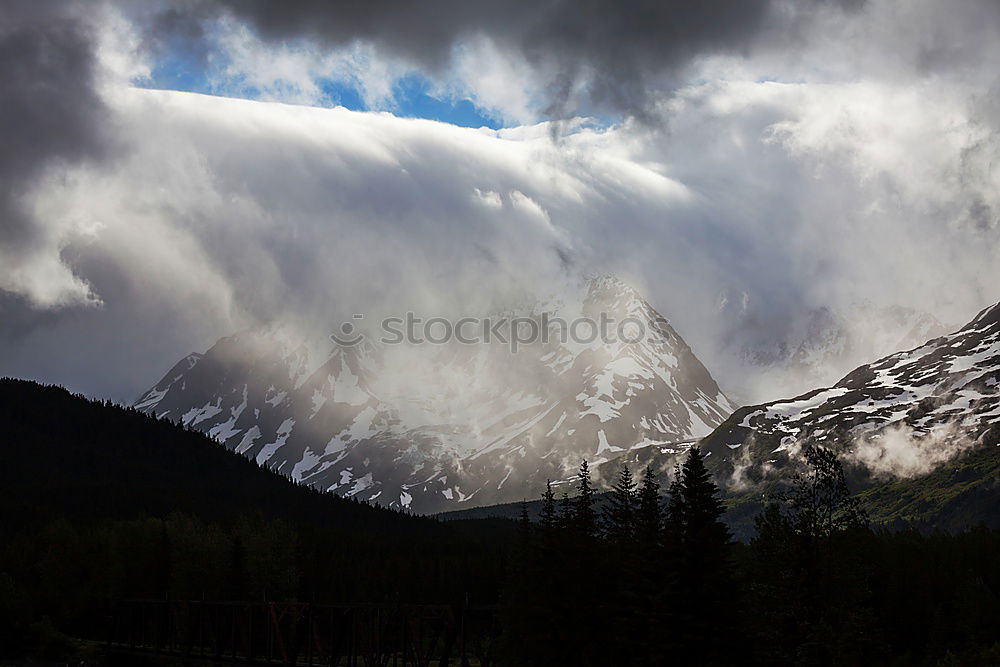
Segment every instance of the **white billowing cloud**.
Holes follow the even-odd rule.
[[[788,253],[788,262],[819,262],[839,274],[852,274],[867,282],[862,293],[879,299],[903,289],[906,302],[923,302],[926,309],[954,305],[944,316],[960,319],[976,308],[980,294],[961,304],[935,290],[942,274],[927,269],[940,262],[942,249],[963,254],[968,265],[959,271],[994,273],[997,221],[970,226],[967,213],[970,201],[996,202],[996,194],[984,190],[981,180],[967,179],[968,157],[988,135],[962,96],[933,95],[931,90],[869,84],[796,84],[735,82],[712,84],[684,91],[672,105],[671,175],[714,198],[724,192],[745,209],[740,216],[756,241],[784,253],[791,245],[798,253]],[[810,287],[831,301],[843,296],[837,289],[860,291],[858,283],[837,281]],[[873,245],[894,250],[874,257],[865,247]],[[991,181],[985,170],[975,170],[981,179]],[[940,300],[928,305],[927,296]]]
[[[38,195],[47,220],[93,229],[94,241],[73,247],[75,269],[84,277],[93,266],[114,266],[141,290],[181,305],[194,299],[224,327],[281,317],[332,317],[380,308],[411,308],[480,303],[567,276],[567,263],[593,258],[592,232],[611,211],[671,206],[684,198],[685,188],[636,164],[623,169],[621,157],[591,148],[609,139],[585,130],[566,139],[571,148],[553,144],[545,127],[516,139],[497,133],[387,115],[264,103],[180,93],[134,89],[117,101],[118,122],[132,150],[107,168],[79,170],[71,180],[51,181]]]
[[[989,129],[976,121],[965,102],[952,96],[942,96],[938,87],[932,84],[902,87],[857,83],[813,87],[814,95],[802,96],[798,118],[780,122],[772,126],[773,140],[782,142],[793,155],[801,155],[813,164],[820,179],[825,164],[847,164],[861,182],[876,187],[891,188],[901,202],[919,203],[929,210],[946,210],[960,204],[955,198],[974,196],[989,198],[994,206],[1000,201],[994,192],[984,192],[981,183],[963,183],[963,163],[969,151],[989,136]]]
[[[210,87],[218,94],[316,106],[327,106],[338,103],[323,86],[330,81],[355,89],[362,100],[371,109],[393,108],[394,84],[412,71],[412,67],[400,60],[381,57],[369,46],[359,43],[335,50],[326,50],[306,41],[275,44],[265,43],[245,26],[230,19],[219,21],[211,35],[212,44],[207,73]]]
[[[556,142],[547,124],[493,132],[392,116],[136,89],[122,90],[112,98],[116,124],[129,151],[109,165],[82,168],[42,183],[33,196],[56,241],[47,260],[90,288],[109,307],[142,301],[198,320],[199,337],[172,332],[177,350],[199,349],[209,330],[219,335],[267,320],[286,319],[324,332],[352,313],[479,311],[572,275],[613,271],[631,280],[671,319],[727,389],[743,382],[743,392],[759,399],[790,394],[788,378],[756,387],[725,343],[734,323],[718,310],[720,295],[761,313],[767,337],[783,332],[805,308],[851,304],[857,298],[916,306],[957,323],[997,296],[990,289],[1000,278],[994,227],[969,224],[966,201],[983,182],[954,175],[970,168],[964,159],[983,137],[960,100],[939,99],[914,111],[915,94],[892,87],[731,82],[686,88],[670,104],[668,134],[630,124],[598,132],[579,122],[564,124]],[[136,391],[154,378],[135,378]]]
[[[88,283],[74,274],[59,258],[60,246],[54,243],[27,252],[22,251],[17,257],[3,257],[4,268],[0,273],[0,289],[24,296],[33,307],[41,309],[75,306],[94,305],[100,303],[100,299],[92,291]]]
[[[890,427],[856,442],[846,459],[864,466],[876,476],[898,478],[910,478],[927,474],[977,444],[970,438],[959,423],[945,423],[925,432],[919,432],[904,424]]]
[[[67,179],[69,166],[103,162],[113,151],[113,134],[102,125],[106,115],[98,88],[105,88],[118,62],[108,56],[109,49],[95,48],[91,41],[105,12],[100,6],[90,13],[65,1],[42,4],[21,3],[0,9],[0,97],[3,101],[0,117],[0,299],[14,293],[35,310],[100,304],[89,283],[67,266],[63,254],[71,240],[88,233],[71,219],[49,220],[39,217],[36,193],[39,181]],[[110,42],[119,25],[110,20],[103,41]]]
[[[633,161],[660,163],[664,174],[688,187],[699,203],[689,211],[673,213],[663,226],[663,237],[655,243],[633,236],[645,250],[633,264],[643,267],[645,283],[656,286],[655,257],[671,244],[686,243],[703,264],[696,267],[698,280],[663,269],[682,296],[658,296],[666,314],[685,315],[680,327],[724,385],[748,401],[795,395],[823,383],[832,383],[852,368],[895,350],[860,347],[820,372],[821,377],[797,378],[781,372],[772,377],[742,357],[741,340],[763,350],[794,331],[810,309],[827,308],[845,316],[857,339],[892,340],[874,330],[884,323],[858,316],[856,305],[871,301],[874,306],[902,305],[933,314],[946,324],[962,324],[981,307],[1000,298],[1000,247],[994,194],[981,184],[993,181],[986,164],[971,165],[969,155],[981,153],[986,132],[962,91],[941,91],[932,99],[929,91],[896,85],[864,83],[823,84],[731,81],[709,83],[681,90],[668,105],[669,135],[658,143],[632,146]],[[704,307],[707,303],[719,303],[723,314]],[[741,316],[755,327],[741,327]]]
[[[495,115],[507,125],[522,125],[535,123],[542,119],[539,111],[544,105],[544,89],[536,74],[518,53],[503,50],[485,36],[464,43],[455,49],[453,68],[446,78],[449,84],[439,86],[439,96],[454,99],[469,99],[486,112]]]
[[[542,119],[541,110],[547,102],[542,80],[521,54],[500,48],[486,36],[477,36],[455,45],[449,67],[438,73],[423,72],[413,63],[377,51],[372,45],[359,41],[335,49],[325,48],[305,39],[275,43],[263,40],[245,25],[228,18],[213,22],[208,37],[211,47],[206,74],[211,91],[221,95],[316,106],[333,106],[340,102],[330,83],[356,92],[367,110],[399,111],[396,86],[407,77],[420,76],[429,85],[428,96],[453,103],[469,100],[485,115],[499,120],[508,127],[536,123]],[[133,80],[140,80],[143,72],[139,71]]]
[[[114,95],[117,89],[132,82],[148,80],[151,76],[152,66],[151,59],[141,36],[134,25],[120,12],[105,1],[88,8],[87,14],[94,27],[93,34],[97,59],[101,66],[101,77],[100,84],[105,95]]]
[[[540,122],[546,99],[542,81],[520,53],[501,50],[489,37],[481,36],[461,42],[454,47],[450,66],[437,74],[422,71],[412,63],[381,53],[369,44],[360,41],[335,49],[325,48],[307,40],[274,43],[263,40],[245,25],[228,18],[213,23],[209,38],[213,47],[208,60],[207,78],[211,90],[220,95],[315,106],[333,106],[341,103],[329,84],[334,84],[356,92],[366,109],[399,112],[396,86],[407,77],[418,76],[426,80],[430,97],[453,103],[469,100],[485,115],[499,120],[508,127]]]
[[[31,216],[34,233],[32,238],[13,249],[0,248],[0,289],[21,296],[34,308],[42,310],[101,305],[100,296],[94,292],[88,280],[74,271],[63,255],[70,244],[87,244],[94,240],[99,226],[81,212],[61,211],[57,216],[50,216],[46,199],[47,187],[36,187],[22,197],[24,210]],[[52,168],[43,177],[47,183],[70,183],[73,179],[66,169]]]
[[[574,274],[613,271],[634,282],[675,325],[721,382],[746,400],[766,400],[808,389],[787,376],[765,377],[745,366],[731,340],[754,335],[765,343],[800,325],[802,312],[823,306],[846,312],[859,300],[915,307],[956,325],[1000,296],[1000,219],[995,58],[1000,41],[985,39],[993,30],[985,2],[943,14],[935,3],[870,0],[858,17],[832,12],[795,45],[697,61],[687,79],[698,82],[663,96],[658,116],[597,131],[584,119],[485,131],[390,116],[132,89],[125,82],[149,75],[139,39],[122,20],[104,22],[100,35],[101,88],[120,150],[110,162],[49,170],[24,197],[39,227],[34,246],[0,265],[0,287],[53,314],[51,328],[4,350],[3,366],[45,357],[99,328],[101,344],[72,362],[79,378],[98,377],[94,368],[126,367],[128,391],[140,391],[177,357],[238,328],[274,318],[327,330],[347,313],[395,310],[476,310]],[[263,43],[238,22],[221,22],[210,35],[209,72],[216,93],[327,106],[324,79],[353,84],[372,107],[392,109],[392,85],[412,67],[359,43],[335,51],[298,41]],[[519,53],[500,51],[487,37],[473,36],[456,47],[447,68],[433,76],[437,96],[468,99],[507,122],[534,122],[548,101],[539,75]],[[749,334],[739,326],[744,314],[753,313],[760,328]],[[888,15],[921,29],[908,35]],[[868,348],[856,351],[856,364],[871,360]],[[850,325],[862,329],[877,324],[857,317]],[[850,368],[828,368],[829,382]],[[79,304],[101,304],[80,316]]]

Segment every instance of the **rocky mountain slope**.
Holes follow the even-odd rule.
[[[222,339],[206,353],[187,356],[134,404],[137,409],[178,420],[298,481],[340,494],[428,512],[534,497],[547,480],[567,477],[584,457],[597,465],[643,449],[668,454],[717,427],[735,408],[685,342],[637,292],[612,277],[589,280],[580,289],[508,314],[536,318],[543,313],[570,323],[582,318],[597,322],[602,314],[620,324],[628,319],[642,334],[591,340],[582,326],[576,340],[556,329],[551,337],[520,347],[516,353],[499,341],[469,345],[453,341],[438,345],[388,345],[372,338],[354,346],[337,346],[317,365],[304,345],[291,342],[270,331],[248,332]]]
[[[1000,432],[1000,304],[983,310],[975,319],[958,331],[857,368],[833,386],[812,391],[795,398],[741,408],[702,443],[718,476],[735,488],[766,479],[796,455],[801,445],[813,443],[835,448],[860,480],[912,478],[927,474],[958,455],[993,444]]]
[[[817,389],[793,398],[740,408],[708,437],[668,448],[639,448],[595,467],[598,480],[613,480],[623,462],[637,472],[650,464],[666,481],[678,459],[678,453],[696,442],[701,447],[730,508],[725,518],[738,538],[746,540],[754,535],[753,518],[760,511],[762,495],[782,486],[798,469],[800,447],[816,443],[840,452],[852,489],[858,492],[873,521],[889,525],[902,521],[915,525],[955,531],[981,524],[1000,526],[1000,306],[986,309],[961,330],[857,368],[832,387]],[[516,517],[520,507],[510,504],[454,511],[445,518]],[[569,489],[575,481],[570,474],[558,482]],[[528,508],[538,512],[537,501]]]

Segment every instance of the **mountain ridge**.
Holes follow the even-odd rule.
[[[279,476],[228,450],[201,432],[108,401],[92,400],[57,386],[10,378],[0,378],[0,421],[4,422],[3,455],[5,464],[0,471],[0,512],[5,518],[5,527],[24,525],[32,529],[53,518],[101,518],[129,520],[150,517],[164,517],[177,512],[195,514],[207,520],[233,521],[246,514],[323,526],[352,528],[410,519],[390,510],[365,505],[303,487]]]
[[[805,444],[818,444],[836,449],[845,461],[879,478],[916,476],[928,472],[958,454],[982,444],[983,437],[1000,419],[1000,303],[983,309],[968,324],[948,335],[935,338],[911,349],[892,354],[854,369],[833,386],[814,389],[796,397],[740,408],[702,442],[707,452],[713,453],[716,472],[765,479],[767,465],[784,462]]]
[[[615,459],[632,450],[655,448],[670,449],[673,443],[707,434],[735,408],[691,349],[662,316],[632,288],[609,276],[590,280],[563,300],[536,303],[521,314],[554,313],[567,322],[597,321],[600,315],[640,325],[644,337],[637,340],[578,340],[568,335],[526,345],[513,354],[504,344],[409,346],[381,346],[369,339],[353,347],[337,346],[316,370],[303,371],[303,349],[273,344],[266,334],[245,333],[223,338],[204,355],[188,356],[134,403],[137,409],[174,418],[299,481],[325,490],[431,513],[458,504],[480,504],[520,498],[550,478],[561,478],[587,457],[597,464]]]
[[[1000,526],[1000,397],[1000,303],[981,310],[969,323],[952,333],[857,367],[832,386],[816,388],[793,397],[739,408],[711,434],[695,443],[702,448],[707,465],[726,498],[730,527],[744,540],[754,534],[752,521],[766,495],[779,492],[801,468],[800,448],[815,444],[833,449],[842,458],[851,488],[860,494],[874,521],[881,524],[902,523],[956,531],[981,523]],[[651,465],[658,474],[669,475],[677,455],[648,449],[595,467],[594,476],[607,489],[624,462],[636,472]],[[476,516],[514,516],[514,505],[448,513],[446,519]],[[573,481],[567,476],[559,485]]]

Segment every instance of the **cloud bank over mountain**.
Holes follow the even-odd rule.
[[[129,400],[175,359],[240,328],[279,319],[309,330],[328,330],[353,313],[480,311],[518,298],[523,290],[588,274],[616,273],[637,286],[686,338],[726,388],[758,401],[776,387],[755,385],[728,341],[751,317],[761,338],[780,336],[820,307],[843,313],[859,337],[872,322],[849,318],[858,302],[911,307],[953,324],[995,299],[1000,270],[996,72],[1000,11],[989,1],[945,7],[937,3],[873,0],[806,11],[800,3],[742,3],[739,15],[721,9],[704,14],[582,11],[571,16],[556,3],[536,12],[511,6],[440,13],[448,20],[418,22],[388,5],[331,21],[309,2],[276,16],[264,5],[195,3],[184,13],[139,3],[55,4],[40,10],[19,2],[4,8],[0,39],[5,97],[0,234],[0,372],[63,382],[88,392]],[[390,115],[273,103],[326,103],[323,80],[344,76],[391,112],[394,80],[420,70],[442,96],[461,95],[518,127],[477,130]],[[179,53],[215,82],[214,93],[268,99],[264,102],[142,89]],[[411,41],[393,38],[407,24],[413,28]]]

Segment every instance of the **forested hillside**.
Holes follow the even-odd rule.
[[[105,615],[117,600],[128,598],[244,600],[292,600],[338,602],[496,603],[503,570],[505,537],[514,531],[510,521],[442,523],[319,492],[294,483],[228,450],[204,435],[130,409],[72,395],[63,389],[7,379],[0,381],[0,619],[0,656],[37,644],[51,645],[53,630],[91,639],[103,637]]]

